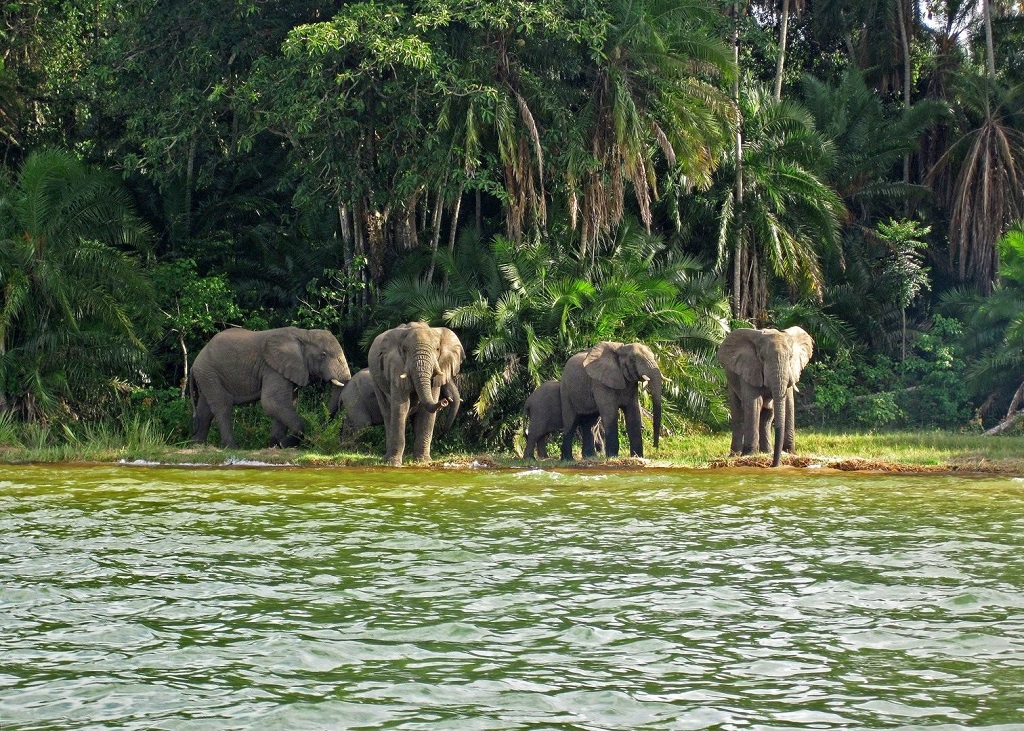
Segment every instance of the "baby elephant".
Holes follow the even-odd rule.
[[[527,399],[524,406],[524,415],[528,420],[526,448],[524,458],[535,459],[535,453],[542,459],[548,459],[547,446],[550,435],[556,433],[561,434],[563,427],[561,408],[560,381],[551,380],[538,387]],[[596,450],[603,451],[603,430],[599,417],[595,417],[594,423],[590,426],[593,432]]]
[[[354,433],[371,426],[385,424],[374,390],[372,378],[368,369],[364,368],[356,373],[344,388],[334,388],[328,405],[330,418],[334,418],[341,409],[345,408],[345,414],[341,429],[341,440],[344,441]],[[447,413],[442,427],[446,429],[450,428],[458,412],[461,400],[457,389],[453,383],[447,383],[441,387],[441,396],[454,406],[445,409]],[[416,413],[418,403],[410,409],[410,416]]]

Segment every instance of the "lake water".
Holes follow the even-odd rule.
[[[1024,729],[1024,482],[1016,479],[882,476],[801,470],[657,471],[622,473],[533,471],[87,467],[0,467],[0,729],[868,729]]]

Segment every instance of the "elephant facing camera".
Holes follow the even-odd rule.
[[[606,458],[616,458],[619,452],[618,413],[623,412],[631,457],[643,457],[642,422],[639,400],[639,385],[645,382],[652,402],[653,444],[657,448],[661,429],[663,377],[653,351],[642,343],[601,342],[589,350],[574,355],[566,363],[560,382],[563,429],[561,459],[566,462],[572,459],[572,444],[578,429],[581,436],[583,459],[590,459],[596,455],[592,428],[599,417],[604,429]]]
[[[782,452],[794,453],[795,449],[795,390],[802,371],[813,355],[813,338],[802,328],[795,326],[782,331],[775,329],[738,329],[731,332],[719,346],[718,357],[726,373],[732,433],[731,453],[743,455],[769,451],[769,431],[774,423],[775,437],[772,466],[779,466]]]
[[[457,335],[448,328],[431,326],[423,322],[411,322],[383,332],[374,339],[368,353],[368,369],[385,429],[386,439],[385,462],[392,466],[401,466],[405,450],[406,425],[411,419],[414,433],[414,460],[429,461],[432,437],[438,411],[451,401],[449,419],[453,420],[459,409],[460,399],[454,382],[466,354]]]
[[[372,377],[368,368],[364,368],[353,375],[352,380],[343,388],[334,387],[328,406],[329,419],[335,418],[340,411],[344,410],[339,436],[339,441],[343,444],[350,442],[363,430],[373,426],[384,425],[385,421],[374,390]],[[442,405],[439,409],[443,416],[441,427],[446,430],[451,428],[458,413],[461,403],[460,393],[454,381],[442,385],[440,391]],[[419,402],[410,405],[409,416],[414,418],[419,408]]]

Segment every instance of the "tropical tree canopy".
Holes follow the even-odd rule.
[[[947,425],[976,409],[937,384],[963,378],[945,366],[954,352],[980,374],[982,354],[964,345],[974,332],[949,318],[948,298],[967,304],[956,315],[971,323],[1012,289],[1012,256],[1001,240],[1024,215],[1024,41],[1019,4],[946,1],[708,3],[697,0],[349,0],[192,3],[180,0],[55,2],[0,6],[0,277],[0,409],[28,419],[85,417],[113,393],[177,388],[203,339],[226,325],[329,327],[359,364],[374,333],[415,316],[458,327],[472,358],[462,370],[478,440],[515,431],[521,402],[536,382],[554,376],[570,354],[601,339],[649,341],[663,357],[675,425],[722,424],[722,377],[710,353],[733,324],[801,325],[815,336],[822,369],[809,369],[804,408],[833,414],[880,380],[899,383],[873,414],[895,422],[902,389],[920,404],[930,386]],[[978,377],[976,397],[1006,405],[1024,374],[1006,367],[1000,384]]]

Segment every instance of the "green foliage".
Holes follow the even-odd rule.
[[[812,410],[823,425],[869,428],[886,427],[925,427],[962,428],[968,423],[971,413],[969,394],[965,386],[966,361],[960,342],[963,332],[961,323],[937,314],[929,331],[916,334],[909,356],[902,363],[884,355],[867,355],[844,349],[816,358],[805,371],[800,385],[811,394]]]
[[[891,219],[887,222],[880,222],[877,228],[879,237],[887,246],[890,253],[883,270],[883,276],[889,281],[893,299],[902,308],[907,308],[928,284],[928,268],[923,266],[924,252],[928,245],[926,239],[931,229],[916,221],[904,219],[899,221]]]
[[[717,239],[719,267],[731,262],[739,288],[734,292],[735,316],[757,322],[763,319],[775,286],[807,299],[820,299],[825,283],[822,261],[840,249],[840,222],[846,213],[843,202],[826,180],[835,160],[835,147],[829,139],[817,131],[809,111],[793,100],[776,100],[765,88],[750,89],[741,99],[744,123],[742,157],[738,159],[735,150],[718,171],[713,196],[718,213]],[[742,169],[742,199],[736,190],[737,168]]]
[[[31,154],[16,181],[0,181],[0,410],[13,409],[28,420],[46,419],[61,413],[88,410],[99,394],[109,394],[118,377],[137,381],[145,368],[146,349],[143,342],[152,321],[145,304],[152,300],[152,290],[135,257],[148,243],[149,230],[134,216],[127,193],[111,176],[88,167],[69,153],[49,150]]]
[[[343,269],[326,269],[321,278],[311,278],[307,286],[307,295],[298,309],[295,320],[296,326],[312,329],[321,328],[340,334],[350,327],[363,324],[365,319],[364,314],[359,306],[366,298],[370,286],[360,274],[350,275]],[[364,257],[357,257],[352,266],[353,271],[360,272],[367,266],[368,260]]]
[[[986,297],[973,290],[964,288],[947,291],[940,300],[943,309],[962,318],[965,324],[962,340],[962,349],[973,355],[966,375],[967,385],[975,397],[986,398],[999,405],[995,412],[1005,413],[1005,405],[1024,378],[1024,224],[1018,222],[996,243],[1000,256],[1000,277],[990,296]]]
[[[468,338],[474,362],[466,371],[476,416],[484,426],[484,438],[507,444],[520,429],[519,415],[526,396],[543,381],[560,375],[562,365],[572,355],[603,340],[651,343],[668,380],[664,392],[668,427],[681,428],[685,420],[723,420],[720,379],[712,354],[722,338],[728,310],[718,281],[704,275],[697,260],[670,257],[662,240],[623,227],[620,236],[590,257],[554,239],[520,244],[498,237],[492,245],[494,260],[503,280],[499,290],[478,290],[468,295],[466,303],[446,311],[444,321]]]

